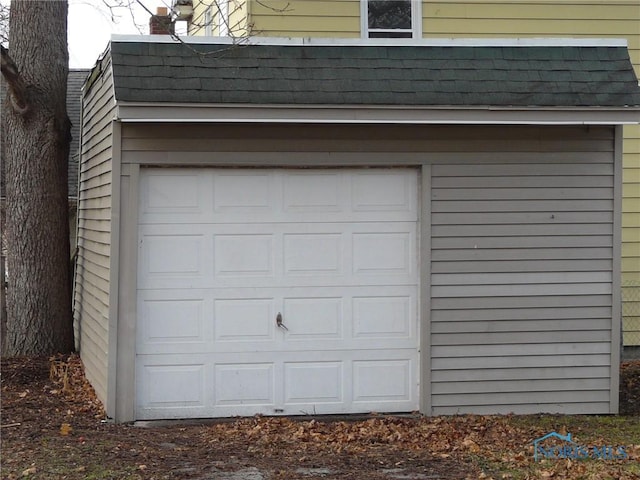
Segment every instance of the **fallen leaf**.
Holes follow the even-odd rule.
[[[476,442],[469,438],[466,438],[462,443],[467,449],[473,453],[476,453],[480,451],[480,447],[479,446]]]
[[[70,434],[73,429],[71,425],[67,423],[63,423],[60,427],[60,434],[64,436],[66,436]]]
[[[23,471],[21,475],[22,477],[26,477],[36,473],[37,472],[37,468],[34,466]]]

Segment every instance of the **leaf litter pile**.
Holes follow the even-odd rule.
[[[1,479],[194,479],[198,480],[371,479],[397,480],[500,479],[640,479],[640,362],[626,362],[621,369],[621,411],[625,416],[486,416],[468,415],[441,417],[370,415],[365,417],[313,418],[255,417],[197,424],[176,423],[146,427],[113,424],[106,421],[102,406],[85,378],[79,357],[73,355],[50,358],[24,358],[2,359],[2,391],[0,473]],[[550,432],[569,433],[583,445],[621,445],[627,454],[625,459],[552,459],[534,462],[532,441]]]

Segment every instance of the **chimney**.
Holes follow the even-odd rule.
[[[149,24],[150,30],[150,35],[170,35],[174,34],[174,25],[166,7],[158,7],[156,14],[151,16]]]

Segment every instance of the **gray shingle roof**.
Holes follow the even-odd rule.
[[[285,104],[380,105],[539,107],[640,106],[640,89],[626,47],[612,46],[347,46],[257,45],[231,47],[227,45],[158,43],[116,41],[111,44],[116,100],[127,102]]]
[[[72,139],[70,149],[69,158],[68,179],[69,197],[77,197],[78,183],[78,172],[80,139],[82,87],[91,69],[70,69],[67,81],[67,112],[72,125],[71,130]]]

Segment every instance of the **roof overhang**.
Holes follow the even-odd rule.
[[[123,122],[135,123],[308,123],[359,124],[494,124],[517,125],[603,125],[640,124],[640,107],[617,108],[597,107],[572,108],[546,107],[515,108],[475,107],[458,108],[450,107],[333,105],[272,105],[226,104],[195,104],[139,103],[117,102],[116,119]]]

